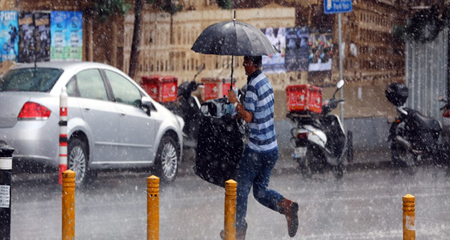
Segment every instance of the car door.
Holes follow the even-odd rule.
[[[93,158],[88,161],[94,164],[100,164],[118,160],[117,147],[119,135],[118,131],[119,127],[119,116],[114,102],[109,100],[106,88],[101,74],[98,69],[88,69],[79,72],[71,79],[67,86],[69,96],[75,95],[80,107],[83,123],[83,128],[86,129],[86,133],[93,142],[89,144],[90,148],[90,156]]]
[[[114,98],[116,103],[116,107],[119,112],[119,155],[122,156],[123,160],[129,163],[144,163],[151,159],[151,155],[154,148],[156,135],[159,124],[154,117],[148,115],[140,106],[142,94],[140,90],[129,80],[120,74],[110,70],[104,70],[106,76],[110,84]]]

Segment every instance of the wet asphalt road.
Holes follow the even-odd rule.
[[[330,172],[313,176],[312,180],[305,181],[296,169],[285,173],[279,170],[272,174],[270,187],[299,203],[300,207],[300,224],[297,236],[291,239],[287,234],[287,228],[284,216],[263,207],[250,195],[247,220],[249,225],[246,240],[326,239],[402,239],[402,197],[408,193],[416,196],[416,239],[447,239],[450,234],[450,177],[445,177],[445,170],[424,165],[420,167],[414,176],[408,175],[400,169],[382,168],[374,168],[363,170],[351,170],[345,173],[342,180],[337,181]],[[146,177],[150,174],[140,173],[102,173],[97,181],[85,189],[76,189],[76,208],[75,239],[146,239],[146,225],[147,221],[146,208]],[[164,240],[193,239],[219,239],[219,233],[224,224],[224,189],[208,183],[195,176],[191,169],[193,162],[185,162],[180,170],[180,174],[174,183],[160,185],[160,239]],[[13,177],[11,239],[61,239],[61,188],[57,183],[57,177],[51,175],[35,177],[20,175]]]

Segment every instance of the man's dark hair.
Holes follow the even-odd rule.
[[[262,66],[262,56],[245,56],[245,58],[247,58],[252,61],[256,68],[260,69]]]

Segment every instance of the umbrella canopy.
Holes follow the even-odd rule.
[[[191,49],[196,52],[206,54],[222,55],[241,56],[257,56],[274,54],[278,52],[266,36],[262,32],[261,30],[249,24],[234,20],[214,24],[209,26],[202,32],[193,45]]]

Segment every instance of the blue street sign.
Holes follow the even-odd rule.
[[[352,10],[352,0],[325,0],[324,3],[324,13],[327,14],[344,13],[353,11]]]

